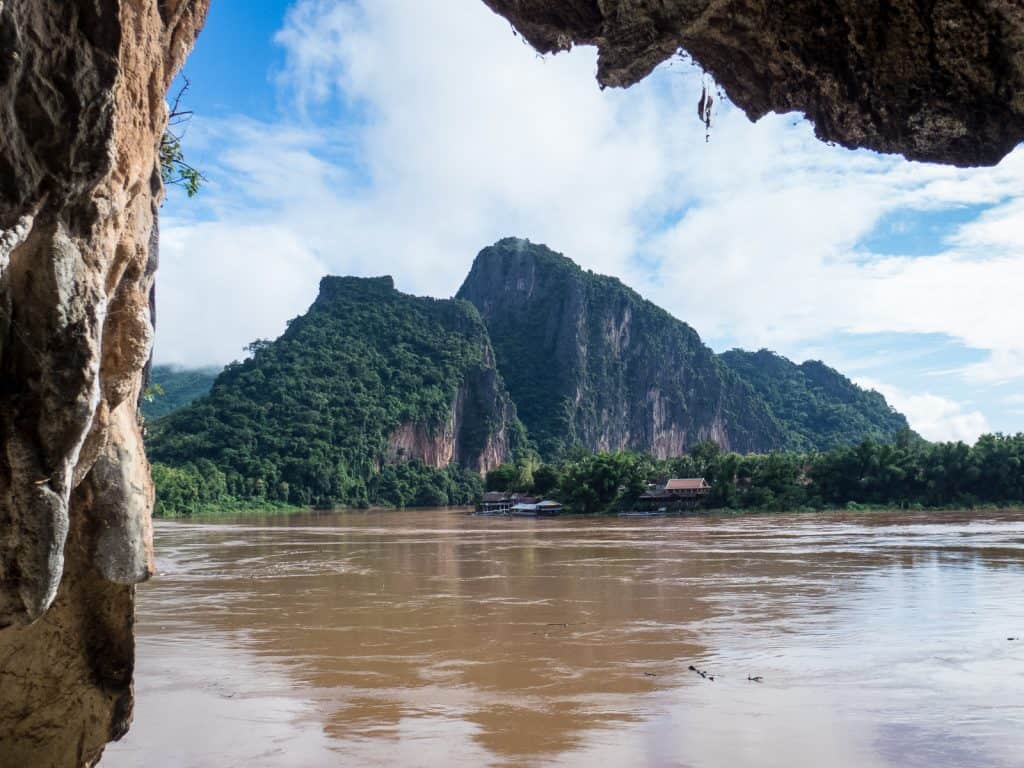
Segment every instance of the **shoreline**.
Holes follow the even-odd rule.
[[[344,513],[361,513],[435,512],[443,510],[485,518],[525,520],[556,520],[562,518],[603,520],[618,519],[637,520],[675,518],[730,517],[784,515],[803,515],[849,513],[870,513],[881,512],[915,514],[924,513],[972,513],[1024,511],[1024,504],[926,507],[908,507],[857,504],[840,507],[773,509],[750,508],[746,509],[719,508],[673,513],[642,515],[624,515],[619,512],[589,513],[566,512],[553,517],[516,517],[508,515],[476,515],[472,506],[414,507],[393,507],[376,505],[368,507],[349,507],[341,506],[328,509],[264,503],[251,506],[242,504],[210,509],[188,514],[153,515],[153,520],[164,520],[178,522],[188,520],[199,522],[233,517],[264,516],[289,516],[302,514],[325,515]]]

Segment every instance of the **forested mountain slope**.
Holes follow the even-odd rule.
[[[321,281],[319,296],[306,314],[293,320],[279,340],[252,344],[253,357],[225,368],[206,396],[152,424],[148,446],[151,459],[223,483],[226,495],[301,504],[364,503],[443,504],[467,501],[478,488],[480,474],[508,459],[525,437],[495,364],[486,329],[475,309],[468,302],[422,298],[397,292],[390,277],[370,279],[327,277]]]
[[[164,365],[156,365],[152,367],[149,391],[141,404],[141,412],[149,420],[159,418],[177,410],[209,392],[220,370],[215,367],[192,368]]]
[[[443,504],[468,502],[480,487],[480,475],[533,446],[548,460],[579,446],[595,451],[631,450],[662,458],[680,456],[701,441],[711,441],[727,452],[754,453],[778,449],[821,450],[872,440],[889,443],[907,431],[907,422],[876,393],[865,391],[818,361],[799,365],[767,351],[714,353],[690,327],[613,278],[590,273],[544,246],[507,238],[480,252],[455,300],[422,299],[395,291],[391,278],[324,277],[317,300],[278,340],[253,343],[251,358],[224,368],[206,395],[149,424],[148,446],[164,504],[177,508],[224,499],[254,499],[293,504]]]
[[[892,442],[910,427],[906,418],[892,408],[881,394],[861,388],[837,371],[818,361],[808,361],[798,365],[783,357],[767,350],[752,352],[735,349],[722,354],[721,359],[755,389],[783,425],[786,432],[786,446],[796,450],[827,450],[869,439],[884,443]]]

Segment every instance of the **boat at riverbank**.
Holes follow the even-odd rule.
[[[557,517],[563,512],[563,506],[559,503],[551,500],[544,500],[534,503],[519,503],[512,506],[508,514],[513,517]]]

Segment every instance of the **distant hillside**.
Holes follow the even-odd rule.
[[[767,350],[751,352],[736,349],[722,354],[720,358],[755,389],[785,428],[787,447],[802,450],[812,449],[825,450],[868,439],[880,442],[893,442],[900,434],[910,429],[906,418],[892,408],[881,394],[863,389],[835,370],[818,361],[809,361],[798,365],[783,357]]]
[[[149,399],[144,399],[141,406],[142,413],[149,420],[155,419],[177,410],[198,398],[208,393],[221,368],[213,367],[189,369],[175,366],[157,365],[152,368],[151,377],[151,390]]]
[[[534,445],[545,459],[559,458],[576,445],[595,451],[631,450],[662,458],[679,456],[706,439],[731,452],[750,453],[778,449],[823,450],[871,439],[891,443],[909,427],[878,393],[865,391],[821,362],[794,363],[769,351],[713,353],[690,327],[613,278],[588,272],[545,246],[508,238],[480,252],[455,300],[412,297],[396,291],[391,278],[323,278],[317,301],[276,340],[253,343],[251,359],[225,367],[206,394],[172,409],[208,388],[210,372],[154,370],[154,381],[166,391],[146,408],[172,412],[150,422],[147,444],[157,482],[160,510],[191,511],[241,500],[273,503],[431,505],[468,502],[481,487],[481,475]]]
[[[564,256],[526,240],[508,238],[480,252],[458,295],[474,303],[487,324],[501,371],[528,431],[543,455],[550,458],[575,442],[594,450],[626,449],[649,452],[659,457],[678,455],[705,438],[737,452],[760,452],[778,448],[823,450],[868,439],[889,443],[909,427],[905,417],[893,410],[880,394],[864,390],[821,362],[795,363],[767,351],[752,353],[736,350],[718,356],[705,346],[694,329],[647,301],[616,279],[585,271]]]
[[[480,486],[480,474],[506,461],[526,439],[496,366],[487,331],[476,310],[467,302],[414,297],[395,291],[391,278],[366,279],[330,277],[322,279],[319,296],[306,314],[292,321],[279,340],[255,344],[253,357],[227,367],[217,378],[210,393],[153,424],[147,448],[153,461],[192,472],[208,485],[210,475],[222,475],[225,492],[232,497],[268,499],[296,504],[371,503],[435,505],[466,502]]]
[[[501,371],[528,431],[543,455],[550,458],[576,442],[596,451],[626,449],[649,452],[659,457],[679,455],[701,440],[713,440],[724,448],[742,452],[764,451],[785,446],[786,431],[759,397],[702,342],[694,330],[613,278],[586,272],[566,257],[526,240],[508,238],[480,252],[457,296],[474,303],[487,325]]]

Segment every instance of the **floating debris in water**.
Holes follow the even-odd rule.
[[[749,674],[747,680],[759,683],[763,683],[763,677],[761,676],[751,676]]]
[[[714,682],[715,677],[707,672],[700,670],[693,665],[689,665],[689,670],[695,672],[703,678]]]

